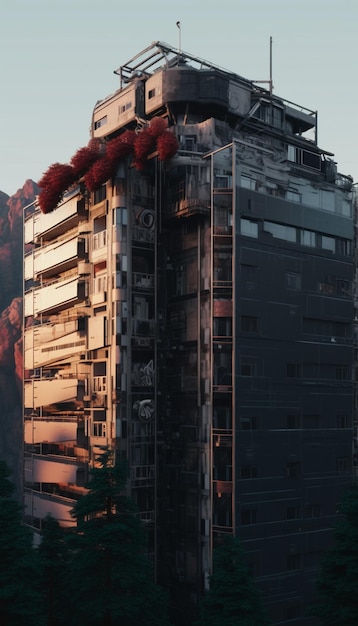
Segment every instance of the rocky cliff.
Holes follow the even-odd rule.
[[[20,500],[22,491],[22,341],[21,337],[22,323],[23,239],[23,208],[34,200],[39,191],[37,185],[32,180],[27,180],[22,188],[10,197],[0,191],[0,459],[5,459],[13,473],[11,477],[16,487],[16,495]]]

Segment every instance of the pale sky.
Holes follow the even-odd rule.
[[[159,0],[0,0],[0,117],[1,123],[0,190],[12,196],[29,177],[36,181],[53,162],[67,163],[77,149],[87,144],[92,111],[95,103],[119,89],[119,77],[112,72],[154,41],[162,41],[179,48],[179,32],[175,22],[181,21],[181,46],[184,51],[204,59],[251,80],[269,80],[269,39],[273,39],[273,82],[276,95],[318,112],[318,144],[323,149],[334,153],[339,172],[351,175],[358,182],[357,130],[358,108],[358,36],[357,32],[358,0],[194,0],[182,0],[178,3]]]

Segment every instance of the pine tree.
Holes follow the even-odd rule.
[[[335,543],[322,560],[320,576],[317,582],[317,600],[311,612],[319,618],[321,623],[327,626],[352,626],[358,624],[358,597],[357,592],[358,570],[358,484],[354,483],[344,494],[338,511],[342,516],[336,526],[334,535]]]
[[[210,579],[210,589],[203,598],[200,609],[200,618],[196,626],[266,626],[270,623],[264,609],[260,593],[254,582],[246,564],[244,552],[239,539],[229,536],[224,539],[222,544],[214,549],[213,573]]]
[[[41,595],[38,586],[38,579],[37,556],[32,541],[32,534],[28,528],[22,524],[21,509],[15,500],[10,497],[15,488],[9,479],[10,472],[5,462],[0,460],[0,596],[0,626],[42,626],[43,621]]]
[[[47,626],[63,626],[63,608],[66,603],[66,598],[68,574],[68,565],[67,554],[64,531],[56,520],[49,514],[43,521],[43,529],[41,535],[41,542],[38,548],[39,566],[39,577],[43,598]]]
[[[72,558],[71,563],[71,574],[74,588],[72,609],[73,623],[77,626],[117,626],[165,626],[169,624],[166,614],[166,599],[159,587],[154,584],[151,564],[145,552],[146,544],[146,537],[141,523],[137,516],[133,502],[123,494],[127,478],[127,466],[122,462],[114,463],[114,455],[112,451],[105,451],[99,458],[100,466],[92,469],[88,493],[79,499],[72,511],[78,526],[71,537]]]

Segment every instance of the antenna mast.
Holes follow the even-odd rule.
[[[181,23],[182,22],[178,21],[177,20],[176,25],[179,30],[179,53],[181,53]]]
[[[270,36],[270,76],[269,80],[254,80],[251,82],[258,83],[265,83],[269,85],[269,92],[270,96],[272,96],[273,90],[273,85],[272,66],[272,36]]]
[[[270,36],[270,78],[269,82],[270,90],[269,88],[270,94],[271,95],[272,95],[273,89],[273,85],[272,66],[272,36]]]

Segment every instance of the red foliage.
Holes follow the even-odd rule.
[[[145,159],[142,160],[138,159],[134,159],[133,164],[137,171],[141,171],[145,170],[146,166],[147,163]]]
[[[53,163],[55,164],[50,165],[39,181],[38,186],[42,189],[53,185],[57,185],[58,181],[63,179],[68,175],[69,179],[75,175],[72,168],[69,164]]]
[[[85,175],[84,180],[86,186],[89,191],[94,191],[100,188],[108,179],[112,177],[115,171],[116,164],[113,159],[109,159],[106,155],[96,161],[91,167]]]
[[[136,160],[142,161],[148,157],[155,149],[155,138],[149,133],[149,129],[143,129],[136,137],[134,144],[134,151]]]
[[[168,131],[164,131],[157,139],[156,143],[158,152],[158,157],[160,161],[167,161],[171,159],[175,155],[177,151],[179,146],[178,141],[176,137],[172,132]]]
[[[53,211],[59,203],[61,199],[62,194],[57,191],[49,187],[42,189],[39,195],[38,200],[41,211],[46,214]]]
[[[76,181],[76,175],[71,165],[56,163],[51,165],[41,178],[38,184],[41,190],[39,196],[39,201],[40,209],[45,213],[53,211],[61,200],[65,191]]]
[[[147,129],[149,134],[153,137],[156,138],[166,130],[168,126],[167,120],[163,118],[159,117],[154,117],[150,122],[149,128]]]
[[[75,172],[76,178],[80,178],[86,173],[96,160],[100,159],[100,143],[96,140],[91,140],[87,146],[81,148],[75,153],[70,162]]]
[[[133,145],[137,135],[134,131],[127,130],[121,135],[115,138],[108,142],[106,149],[106,154],[108,158],[117,161],[129,155],[133,149]]]

